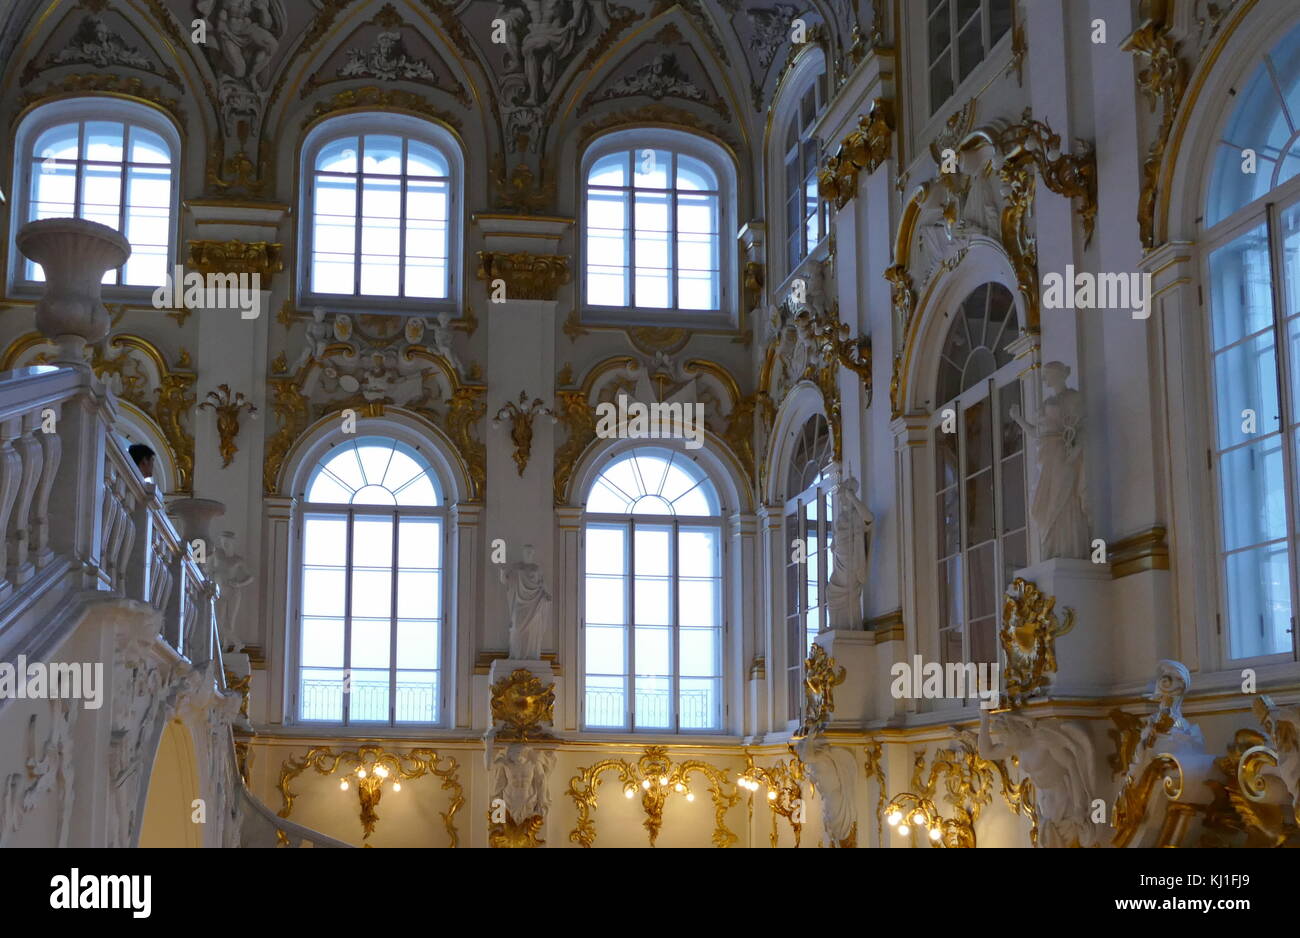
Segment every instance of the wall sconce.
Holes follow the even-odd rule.
[[[801,782],[805,779],[803,763],[796,757],[792,757],[788,764],[779,762],[767,768],[755,766],[752,755],[746,755],[747,763],[745,770],[738,775],[737,784],[750,793],[749,802],[750,819],[752,820],[754,796],[761,788],[766,788],[763,799],[771,813],[770,845],[774,848],[778,846],[777,817],[785,817],[792,827],[796,847],[800,846],[802,828],[805,816],[805,805]]]
[[[364,829],[363,839],[368,838],[373,831],[378,818],[376,808],[383,794],[383,785],[391,774],[388,768],[381,762],[371,762],[368,769],[366,764],[359,764],[354,772],[361,809],[360,819]],[[340,781],[340,790],[347,792],[351,786],[347,776]],[[392,790],[395,794],[401,791],[401,781],[395,778],[392,783]]]
[[[898,831],[901,836],[910,837],[915,827],[918,837],[927,837],[931,842],[947,844],[944,839],[945,829],[950,825],[957,827],[959,822],[943,819],[932,800],[907,792],[894,796],[884,810],[886,822]]]

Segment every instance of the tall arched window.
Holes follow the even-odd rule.
[[[155,287],[166,282],[173,254],[179,142],[175,128],[162,114],[142,104],[105,98],[80,98],[54,102],[36,109],[23,120],[17,134],[11,239],[26,221],[60,217],[76,217],[103,224],[122,233],[132,246],[131,256],[123,267],[105,272],[103,284],[126,287]],[[15,284],[43,282],[43,268],[22,256],[11,244],[11,279]]]
[[[437,125],[411,117],[387,114],[340,117],[324,122],[312,131],[304,148],[302,213],[307,222],[301,228],[303,301],[326,300],[335,305],[362,307],[375,298],[385,298],[384,310],[449,305],[455,297],[460,165],[459,149],[451,135]]]
[[[785,228],[787,272],[792,272],[827,233],[826,210],[818,195],[819,145],[812,129],[826,102],[826,75],[823,68],[800,94],[798,103],[786,126],[784,149]]]
[[[299,721],[397,724],[442,722],[446,695],[442,675],[444,648],[445,511],[438,478],[423,455],[405,443],[382,437],[364,437],[334,445],[311,472],[301,508],[297,712]]]
[[[1021,406],[1019,368],[1008,346],[1017,334],[1017,321],[1012,294],[1000,284],[987,283],[975,289],[955,311],[941,355],[936,400],[943,401],[932,417],[935,470],[937,597],[940,650],[942,662],[997,662],[996,635],[1000,600],[1013,570],[1027,565],[1026,492],[1023,434],[1011,411]]]
[[[785,514],[785,544],[791,548],[787,556],[785,577],[787,694],[790,719],[798,719],[803,702],[803,667],[816,635],[828,628],[827,581],[831,571],[832,502],[830,493],[834,483],[831,469],[833,446],[830,428],[824,417],[816,415],[804,424],[792,452],[787,476]],[[800,553],[794,549],[796,542],[804,546]]]
[[[692,459],[668,448],[645,446],[614,456],[588,492],[584,523],[585,581],[584,651],[585,673],[583,725],[589,729],[655,730],[671,732],[716,731],[723,727],[722,637],[723,633],[722,524],[720,499],[712,482]]]
[[[1222,585],[1220,621],[1226,624],[1226,657],[1235,660],[1296,653],[1294,617],[1300,573],[1297,569],[1300,486],[1300,248],[1300,31],[1297,25],[1264,59],[1242,91],[1224,129],[1206,201],[1206,277],[1210,310],[1209,340],[1216,426],[1213,448],[1219,498],[1219,569]],[[1254,152],[1256,173],[1242,172],[1246,149]]]
[[[696,325],[731,321],[728,284],[734,265],[734,245],[721,234],[734,231],[734,169],[719,147],[701,138],[666,130],[622,131],[603,138],[589,149],[583,161],[585,177],[585,305],[594,318],[635,319],[649,323],[682,322]]]

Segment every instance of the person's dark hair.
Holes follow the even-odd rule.
[[[138,469],[144,460],[156,457],[155,450],[144,444],[133,444],[128,449],[128,453]]]

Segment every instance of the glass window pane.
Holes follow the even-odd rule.
[[[308,568],[303,571],[302,600],[302,611],[305,616],[335,617],[343,614],[345,607],[345,576],[341,570]]]
[[[1220,349],[1270,326],[1273,318],[1270,270],[1266,227],[1262,225],[1247,232],[1228,244],[1215,250],[1210,259],[1210,294],[1214,349]]]
[[[639,625],[670,625],[672,621],[670,611],[670,584],[668,578],[659,578],[637,577],[635,583],[635,622]]]
[[[398,557],[400,566],[405,569],[438,569],[442,567],[441,558],[442,531],[440,518],[403,518],[400,520]]]
[[[439,617],[440,601],[440,576],[439,572],[401,570],[398,574],[398,617],[404,619],[433,619]]]
[[[346,564],[347,533],[347,519],[341,516],[321,515],[307,515],[304,519],[303,550],[303,560],[304,564],[342,566]]]
[[[340,668],[344,666],[344,620],[340,618],[324,618],[304,617],[302,621],[301,666],[306,667]]]
[[[340,669],[325,670],[304,668],[301,673],[299,692],[300,702],[300,718],[305,721],[318,721],[341,722],[343,718],[343,701],[344,671]]]
[[[638,676],[635,680],[636,695],[635,702],[635,727],[640,728],[661,729],[668,730],[673,728],[672,718],[671,679],[664,677],[654,677]]]
[[[625,580],[621,577],[612,577],[587,575],[585,585],[585,621],[590,624],[623,624],[627,623],[626,612],[626,589]]]
[[[588,180],[589,185],[610,186],[625,186],[629,184],[628,177],[629,155],[625,150],[608,154],[596,160],[589,171]]]
[[[679,558],[679,569],[683,575],[703,577],[715,577],[719,575],[719,533],[716,529],[682,528],[678,536]]]
[[[318,171],[341,173],[355,173],[359,170],[357,161],[359,149],[358,137],[345,137],[331,141],[323,146],[317,155],[315,167]]]
[[[404,671],[397,671],[395,717],[397,722],[414,722],[429,723],[438,721],[438,700],[439,674],[435,671]]]
[[[635,529],[635,568],[638,576],[650,575],[667,577],[670,572],[670,540],[672,528],[668,526],[649,526],[638,524]]]
[[[586,680],[584,707],[584,721],[587,726],[599,728],[617,728],[627,726],[626,713],[626,679],[622,677],[589,676]]]
[[[719,631],[711,628],[682,628],[679,634],[680,675],[685,676],[717,676],[721,673],[719,649]]]
[[[683,677],[680,682],[679,704],[680,726],[682,730],[702,730],[719,728],[720,724],[718,713],[720,700],[720,681],[716,679],[688,678]]]
[[[1220,457],[1220,494],[1224,549],[1229,551],[1286,537],[1286,489],[1284,473],[1281,435],[1274,434],[1268,437],[1230,451]]]
[[[426,621],[398,621],[398,651],[397,666],[403,668],[426,669],[438,669],[438,627],[436,622]]]
[[[354,622],[356,617],[381,618],[387,621],[391,614],[392,592],[392,570],[353,570],[351,603]]]
[[[1277,363],[1273,329],[1269,330],[1215,355],[1214,366],[1219,448],[1227,448],[1255,437],[1281,429],[1277,379]]]
[[[353,532],[353,564],[358,567],[381,568],[386,569],[392,567],[393,522],[391,516],[375,517],[359,516],[354,519]]]
[[[985,399],[973,403],[962,412],[965,431],[966,469],[967,475],[974,474],[992,465],[992,439],[989,401]]]
[[[671,169],[673,154],[669,151],[646,148],[640,148],[633,153],[633,183],[636,188],[668,189],[669,185],[669,174]]]
[[[586,670],[587,674],[609,674],[618,675],[626,673],[625,644],[626,628],[619,626],[588,625],[584,631],[585,637]]]
[[[351,664],[354,669],[360,668],[367,669],[388,668],[390,663],[391,622],[388,618],[381,619],[359,618],[354,616],[351,623],[352,636],[351,645]],[[383,682],[387,683],[386,673]]]
[[[349,719],[354,722],[387,722],[389,718],[389,694],[390,676],[388,670],[361,670],[354,667],[352,673],[351,692],[349,696]]]
[[[1292,646],[1291,638],[1290,557],[1285,545],[1279,543],[1229,554],[1226,561],[1230,647],[1232,658],[1243,658],[1289,652]]]

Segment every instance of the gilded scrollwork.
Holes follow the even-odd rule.
[[[539,678],[527,669],[521,668],[501,678],[491,688],[490,708],[494,724],[499,725],[498,738],[502,740],[519,740],[537,738],[547,735],[547,728],[554,722],[555,687],[554,682],[543,684]]]
[[[616,772],[624,794],[629,800],[639,793],[646,818],[643,824],[653,848],[663,826],[665,805],[670,797],[678,795],[691,802],[696,797],[690,786],[690,775],[702,775],[707,782],[715,813],[715,824],[711,840],[715,848],[731,847],[738,839],[725,823],[727,811],[739,801],[739,792],[727,782],[727,771],[698,760],[673,761],[665,747],[649,746],[635,763],[615,758],[604,759],[582,769],[572,779],[566,794],[573,798],[578,812],[577,824],[569,836],[570,841],[589,848],[596,840],[596,827],[592,815],[598,803],[597,794],[602,774]]]
[[[738,778],[738,784],[749,792],[748,803],[751,820],[754,800],[761,787],[764,791],[762,802],[766,803],[771,816],[770,844],[773,849],[779,845],[778,818],[784,818],[791,828],[796,849],[800,846],[804,821],[805,792],[803,786],[807,780],[804,766],[797,756],[792,756],[786,763],[778,760],[769,767],[756,766],[753,756],[747,753],[745,769]]]
[[[894,126],[893,105],[888,98],[876,98],[867,113],[859,118],[859,128],[844,138],[836,152],[826,159],[826,168],[819,174],[818,191],[821,198],[833,202],[838,210],[856,195],[859,173],[872,173],[889,157]]]
[[[341,764],[364,770],[366,776],[356,773],[360,780],[372,779],[414,780],[428,775],[441,780],[441,789],[450,793],[446,810],[439,812],[450,841],[448,847],[456,848],[460,839],[453,819],[464,803],[463,788],[459,779],[457,759],[428,748],[417,748],[404,752],[392,753],[377,745],[363,745],[354,750],[336,752],[329,746],[312,747],[303,757],[286,760],[282,765],[278,785],[283,804],[277,816],[288,819],[298,795],[291,789],[291,783],[309,768],[324,776],[334,775]],[[361,805],[360,817],[365,837],[370,837],[379,818],[375,810],[380,794],[373,780],[369,786],[358,784],[358,795]],[[283,845],[286,839],[281,831],[278,836]],[[382,773],[376,773],[375,767],[382,767]]]
[[[505,286],[505,297],[510,300],[556,300],[560,287],[570,282],[569,256],[565,255],[542,255],[523,252],[509,253],[479,251],[477,255],[479,263],[476,278],[486,282],[493,290],[495,281],[502,281]]]

